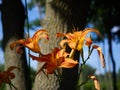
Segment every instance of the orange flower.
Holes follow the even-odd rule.
[[[15,69],[21,70],[20,69],[20,68],[13,66],[12,66],[8,68],[7,71],[0,72],[0,87],[2,83],[6,83],[10,84],[11,83],[11,79],[14,79],[15,78],[15,74],[12,72],[11,71]]]
[[[69,46],[70,47],[73,49],[81,50],[83,46],[85,39],[86,35],[90,32],[94,32],[98,34],[99,35],[100,35],[99,31],[91,28],[87,28],[82,31],[78,31],[71,33],[64,34],[60,33],[57,33],[57,37],[61,37],[64,36],[68,38],[66,39],[65,39],[60,42],[60,46],[63,47],[66,42]]]
[[[36,60],[40,62],[45,62],[44,67],[45,70],[46,68],[47,73],[50,74],[54,73],[55,69],[60,68],[71,68],[75,66],[77,63],[78,65],[78,62],[73,60],[74,59],[66,58],[67,54],[68,55],[64,50],[64,49],[61,50],[57,48],[55,48],[52,52],[52,53],[46,55],[40,56],[42,57],[37,57],[30,54],[30,57],[34,60]]]
[[[35,34],[34,34],[32,38],[22,39],[18,40],[14,42],[10,45],[10,48],[13,50],[14,47],[18,45],[17,44],[21,45],[22,46],[18,46],[17,50],[16,48],[17,52],[21,52],[19,51],[21,47],[25,46],[26,47],[32,51],[38,53],[40,53],[40,50],[39,43],[38,43],[41,38],[46,38],[48,40],[49,39],[48,36],[48,32],[46,30],[42,29],[41,30],[37,30]]]

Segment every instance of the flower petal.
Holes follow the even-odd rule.
[[[39,40],[40,38],[44,38],[49,39],[48,36],[48,32],[44,29],[39,29],[41,30],[37,30],[33,36],[32,38],[35,39]]]
[[[94,85],[96,90],[100,90],[100,84],[97,78],[93,75],[89,75],[88,77],[92,79],[94,81]]]
[[[66,58],[65,57],[65,61],[61,63],[62,64],[58,67],[67,68],[72,68],[78,64],[78,62],[73,60],[74,59]]]
[[[98,30],[97,29],[89,28],[85,28],[82,32],[81,37],[84,37],[85,39],[85,37],[88,33],[93,32],[97,33],[101,38],[102,36]]]
[[[57,67],[56,65],[52,64],[47,64],[46,63],[45,68],[48,74],[53,74],[55,70]]]
[[[66,39],[62,40],[61,39],[60,46],[63,48],[66,43],[68,43],[68,40]]]
[[[64,48],[60,50],[59,50],[56,55],[56,59],[59,59],[61,57],[67,57],[69,55],[66,51],[65,53],[65,48]]]
[[[56,33],[56,36],[57,38],[65,36],[65,34],[61,33],[57,32],[59,33]]]
[[[45,30],[43,29],[38,30],[35,33],[32,38],[27,38],[27,39],[21,39],[14,42],[10,45],[10,47],[12,51],[15,46],[17,46],[17,44],[24,46],[31,50],[32,51],[37,53],[40,53],[40,46],[39,46],[39,41],[41,38],[46,38],[48,41],[49,37],[48,37],[48,32]],[[18,46],[19,47],[19,46]],[[18,48],[19,49],[19,48]],[[18,50],[19,51],[19,50]]]
[[[49,54],[38,57],[31,54],[28,55],[32,58],[32,59],[37,61],[40,62],[44,62],[49,63],[50,61],[50,59],[51,55]]]
[[[99,55],[101,63],[103,68],[105,67],[105,62],[104,55],[103,55],[101,47],[97,46],[98,45],[93,45],[93,49],[96,49]]]
[[[7,72],[11,72],[12,70],[17,69],[20,71],[20,68],[15,66],[10,66],[7,70]]]

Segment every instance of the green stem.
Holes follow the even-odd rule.
[[[81,56],[83,63],[85,62],[84,60],[84,56],[83,53],[84,55],[83,49],[83,47],[80,52],[81,52]]]
[[[87,61],[90,57],[91,53],[92,55],[93,47],[90,51],[89,49],[89,55],[88,56],[83,62],[80,67],[79,76],[81,74],[82,70],[84,67]]]
[[[78,88],[83,85],[87,83],[89,79],[88,77],[87,79],[83,81],[83,82],[76,86],[78,87],[75,88]]]
[[[11,82],[9,85],[11,90],[12,90],[12,88],[13,86],[15,90],[17,90],[17,89]]]
[[[91,51],[89,51],[89,55],[88,56],[85,60],[85,64],[86,62],[90,57],[91,53],[92,55],[93,47]]]

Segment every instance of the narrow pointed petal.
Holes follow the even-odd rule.
[[[97,78],[93,75],[89,75],[88,77],[92,79],[94,81],[94,85],[96,90],[100,90],[100,84]]]
[[[78,64],[78,62],[73,60],[74,59],[66,58],[64,62],[63,61],[59,67],[66,68],[72,68]]]
[[[102,36],[98,30],[91,28],[85,28],[82,32],[82,33],[81,37],[85,37],[88,33],[93,32],[97,33],[101,38]]]
[[[63,37],[66,35],[62,33],[57,32],[59,33],[56,33],[56,37],[58,38]]]
[[[37,62],[42,62],[49,63],[51,58],[51,54],[49,54],[38,57],[31,54],[28,55],[34,60],[39,61]]]
[[[93,45],[93,49],[96,49],[99,55],[101,63],[103,68],[105,67],[105,62],[104,55],[103,55],[101,47],[97,46],[98,45]]]

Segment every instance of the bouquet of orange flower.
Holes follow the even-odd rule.
[[[33,37],[25,39],[21,39],[14,42],[10,45],[10,47],[13,51],[13,48],[16,48],[16,50],[18,53],[22,53],[21,48],[21,47],[25,47],[34,52],[39,54],[39,56],[38,57],[31,54],[28,55],[32,58],[32,59],[37,61],[41,63],[42,62],[44,62],[44,65],[39,70],[37,73],[40,73],[38,72],[43,71],[47,73],[45,74],[52,74],[57,72],[55,72],[55,71],[60,68],[72,68],[79,64],[78,60],[74,60],[74,58],[75,50],[76,50],[80,51],[82,58],[82,64],[80,66],[81,70],[86,63],[90,56],[93,50],[96,49],[100,58],[100,60],[103,68],[104,66],[105,68],[105,63],[104,56],[100,47],[96,45],[92,45],[92,41],[91,37],[87,37],[87,34],[91,32],[95,32],[96,33],[100,36],[101,36],[98,30],[90,28],[87,28],[82,31],[75,31],[72,33],[65,33],[67,34],[61,33],[56,33],[56,38],[66,37],[66,38],[60,41],[60,48],[55,47],[51,52],[45,55],[41,52],[41,46],[39,45],[39,41],[43,38],[45,38],[48,42],[49,38],[47,30],[43,29],[37,30],[33,36]],[[98,90],[100,90],[100,86],[98,81],[97,78],[93,75],[88,76],[88,78],[90,78],[94,80],[95,88]],[[87,58],[85,60],[83,53],[83,47],[86,46],[88,47],[89,54]],[[70,53],[66,52],[66,44],[71,48],[71,52]],[[81,86],[83,83],[80,84],[80,85]],[[58,73],[56,74],[61,74],[59,73]],[[60,75],[56,75],[58,76]]]

